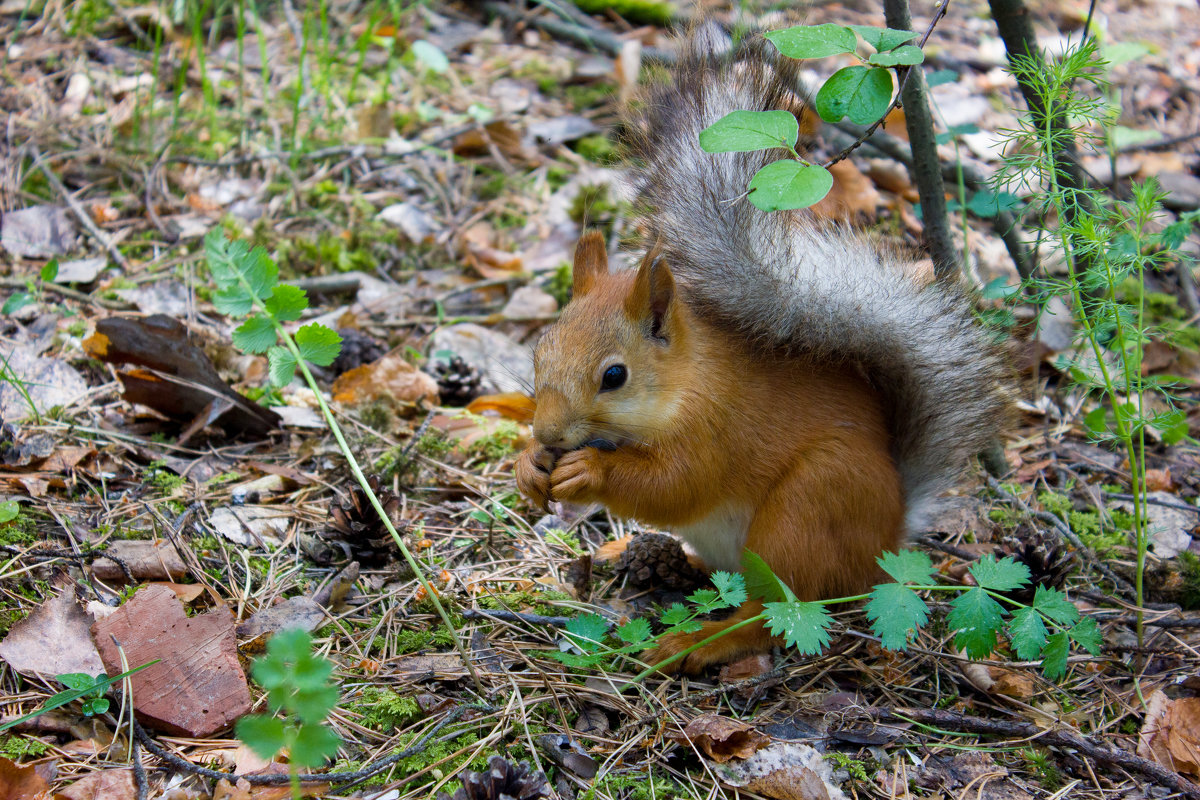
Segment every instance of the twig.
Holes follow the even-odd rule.
[[[32,153],[34,161],[52,187],[63,199],[90,234],[99,241],[119,266],[127,272],[132,272],[131,266],[125,257],[113,243],[110,237],[95,224],[91,217],[48,166],[42,158],[39,148],[33,144]]]
[[[947,206],[932,116],[928,104],[926,83],[922,69],[910,67],[906,71],[893,105],[902,99],[905,112],[905,122],[914,163],[909,171],[917,187],[921,204],[923,223],[922,238],[925,246],[933,260],[935,276],[941,280],[951,280],[959,271],[958,259],[949,227]],[[884,0],[885,21],[890,28],[901,30],[911,30],[912,20],[908,0]],[[936,13],[928,31],[945,13],[949,0],[943,0]]]
[[[917,723],[944,729],[984,735],[1035,740],[1042,744],[1078,750],[1090,760],[1135,772],[1192,800],[1200,800],[1200,786],[1156,763],[1121,748],[1098,742],[1073,730],[1062,728],[1047,730],[1034,723],[983,719],[945,710],[918,708],[895,709],[877,708],[864,710],[867,715],[877,720],[891,720]]]
[[[522,622],[534,625],[540,625],[556,627],[563,627],[572,619],[564,616],[549,616],[531,613],[516,612],[507,610],[489,610],[465,609],[460,612],[465,619],[478,619],[505,622]]]
[[[100,306],[110,310],[121,310],[130,308],[132,304],[122,301],[115,301],[93,296],[75,289],[55,283],[47,282],[40,282],[39,287],[44,291],[48,291],[79,302]],[[24,279],[6,277],[0,279],[0,287],[22,288],[27,285]]]
[[[881,116],[859,136],[857,140],[823,165],[827,168],[843,160],[866,141],[886,119],[887,117],[901,102],[908,79],[914,68],[909,66],[900,80],[900,88],[892,102]],[[923,48],[939,20],[945,15],[950,0],[943,0],[935,13],[917,47]]]
[[[1141,498],[1141,502],[1154,505],[1170,508],[1188,511],[1193,513],[1200,514],[1200,507],[1193,506],[1183,502],[1175,502],[1156,498],[1147,497]],[[1135,496],[1127,494],[1104,492],[1103,495],[1107,498],[1125,501],[1133,501]]]
[[[1171,149],[1180,144],[1184,144],[1200,138],[1200,132],[1193,133],[1173,137],[1165,138],[1150,142],[1129,144],[1117,149],[1117,154],[1125,154],[1135,152],[1152,152]]]
[[[614,34],[604,30],[583,27],[577,24],[557,19],[540,16],[531,16],[500,2],[485,2],[483,7],[486,12],[496,15],[509,22],[529,23],[549,34],[587,47],[602,50],[613,56],[619,55],[624,45],[624,40]],[[675,54],[656,47],[643,47],[642,52],[642,59],[668,65],[675,63]]]

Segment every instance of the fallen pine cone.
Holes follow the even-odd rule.
[[[348,500],[332,503],[329,514],[329,527],[331,532],[346,545],[349,557],[365,567],[381,566],[387,563],[395,550],[395,545],[383,522],[372,506],[365,492],[359,486],[354,486]],[[382,489],[380,480],[372,475],[368,482],[390,519],[394,522],[400,506],[400,498],[390,491]]]
[[[635,587],[678,589],[691,587],[704,581],[704,573],[692,566],[687,557],[679,540],[667,534],[655,533],[644,533],[634,536],[616,562],[614,568],[617,573],[626,575],[628,581]]]

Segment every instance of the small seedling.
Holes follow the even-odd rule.
[[[110,702],[105,696],[110,682],[106,674],[100,673],[94,677],[85,673],[70,673],[57,675],[56,680],[67,687],[66,691],[55,694],[47,701],[48,705],[67,695],[71,695],[82,701],[82,710],[85,716],[90,717],[107,712],[110,706]],[[84,692],[84,695],[76,695],[77,692]]]
[[[299,628],[276,633],[268,642],[266,655],[253,663],[252,672],[254,679],[267,690],[271,714],[250,715],[237,720],[236,731],[238,738],[260,757],[270,759],[282,753],[287,753],[293,798],[299,798],[299,768],[317,768],[335,755],[340,744],[338,735],[323,723],[338,701],[338,691],[330,681],[334,665],[325,658],[313,655],[311,636]]]

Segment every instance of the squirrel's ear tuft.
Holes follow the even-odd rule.
[[[656,339],[667,339],[665,322],[675,295],[675,283],[670,269],[660,251],[653,249],[644,258],[640,266],[631,292],[626,301],[626,310],[632,318],[647,320],[650,336]]]
[[[573,271],[573,296],[581,296],[587,293],[595,284],[598,277],[608,273],[608,259],[603,234],[595,229],[585,233],[578,242],[574,256]]]

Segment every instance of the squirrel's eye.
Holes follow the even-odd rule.
[[[603,374],[600,390],[601,392],[613,390],[621,387],[626,382],[628,372],[626,367],[620,364],[616,364],[609,367]]]

